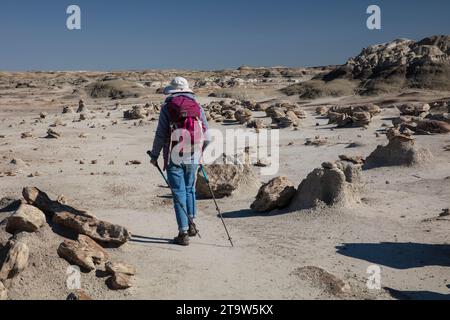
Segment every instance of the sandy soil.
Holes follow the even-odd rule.
[[[15,170],[18,175],[0,177],[0,197],[20,198],[22,187],[35,186],[47,192],[54,198],[63,193],[74,205],[88,209],[100,218],[126,226],[133,234],[133,240],[114,252],[120,259],[136,266],[138,273],[135,286],[124,294],[98,297],[86,283],[83,287],[97,298],[158,299],[391,299],[450,298],[450,257],[449,218],[437,219],[443,208],[450,207],[450,153],[443,148],[450,144],[449,135],[417,136],[417,144],[430,149],[435,157],[432,163],[423,166],[410,168],[399,167],[374,169],[364,172],[365,187],[362,204],[352,208],[340,209],[329,208],[304,212],[274,212],[270,214],[254,214],[248,209],[257,194],[248,194],[238,199],[223,199],[219,201],[236,246],[230,247],[212,201],[199,201],[200,216],[198,222],[202,238],[193,239],[190,247],[182,248],[169,243],[177,231],[169,192],[155,169],[150,166],[145,151],[150,150],[157,121],[146,121],[143,127],[122,119],[123,110],[133,105],[162,101],[163,96],[154,94],[120,101],[121,108],[112,110],[117,101],[83,98],[90,111],[87,121],[77,122],[78,114],[61,114],[62,107],[68,105],[76,109],[79,95],[72,95],[71,85],[64,85],[59,89],[34,88],[3,89],[0,98],[0,138],[0,171]],[[374,135],[390,118],[399,114],[396,109],[386,108],[367,129],[334,129],[313,113],[316,104],[361,102],[426,101],[450,96],[450,93],[418,92],[413,94],[362,98],[321,99],[304,104],[309,117],[297,131],[286,129],[281,131],[280,175],[285,175],[297,184],[324,161],[336,160],[339,154],[368,156],[378,145],[388,142],[384,135]],[[350,284],[352,292],[343,297],[332,294],[319,279],[299,276],[298,269],[307,266],[321,267]],[[369,290],[366,286],[368,267],[375,264],[381,267],[382,286],[393,290]],[[298,101],[296,97],[287,97],[268,87],[260,89],[265,92],[254,97],[258,100],[277,99]],[[63,136],[59,139],[43,139],[49,126],[57,119],[68,125],[55,128]],[[319,136],[329,139],[328,145],[320,147],[304,146],[305,139]],[[57,289],[53,292],[35,291],[38,298],[63,299]],[[59,276],[48,287],[60,288],[65,277]],[[18,167],[9,164],[15,157],[26,162]],[[31,131],[34,138],[20,139],[21,132]],[[48,118],[36,122],[41,111],[49,112]],[[61,270],[48,270],[57,274],[64,274],[67,264],[61,264]],[[131,160],[141,160],[141,165],[124,165]],[[346,148],[353,141],[362,145],[356,148]],[[87,282],[93,281],[87,274],[82,279]],[[206,102],[212,99],[201,96],[200,101]],[[38,170],[39,176],[27,177]],[[212,124],[223,131],[225,126]],[[111,112],[110,119],[105,118],[106,112]],[[87,134],[86,138],[79,138],[81,133]],[[262,177],[263,182],[272,177]],[[110,124],[117,119],[118,125]]]

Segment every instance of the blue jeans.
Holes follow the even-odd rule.
[[[182,232],[188,231],[189,227],[189,220],[186,213],[193,219],[196,217],[196,194],[195,185],[198,166],[197,164],[185,164],[177,165],[170,163],[167,169],[167,174],[170,185],[174,193],[174,195],[178,200],[174,199],[174,205],[179,231]],[[183,206],[186,211],[183,210],[182,206]]]

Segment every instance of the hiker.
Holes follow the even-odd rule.
[[[203,152],[210,141],[208,130],[208,125],[204,110],[196,100],[194,93],[190,88],[187,80],[181,77],[176,77],[169,86],[164,89],[164,94],[169,95],[162,107],[152,150],[150,154],[152,164],[157,167],[159,155],[163,149],[164,168],[167,172],[167,177],[173,192],[175,213],[179,231],[178,236],[173,239],[176,244],[185,246],[189,245],[189,237],[195,237],[198,231],[194,222],[196,215],[196,193],[195,188],[196,176]],[[191,224],[187,214],[191,219]]]

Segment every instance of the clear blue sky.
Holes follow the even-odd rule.
[[[0,0],[0,70],[110,70],[164,68],[207,69],[235,68],[241,65],[266,66],[282,65],[287,66],[311,66],[342,63],[368,45],[405,37],[417,40],[433,34],[450,34],[450,0],[305,0],[126,0]],[[70,31],[66,29],[66,7],[71,4],[80,5],[82,12],[82,31]],[[366,10],[369,4],[378,4],[382,10],[382,31],[369,31],[366,27]]]

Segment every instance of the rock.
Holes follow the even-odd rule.
[[[287,111],[285,117],[278,118],[276,119],[278,127],[281,128],[288,128],[293,126],[296,127],[299,125],[300,121],[301,120],[297,117],[295,113],[291,111]]]
[[[246,124],[248,128],[253,128],[259,130],[265,128],[265,126],[264,122],[260,119],[255,119],[257,120],[252,120]]]
[[[86,270],[91,271],[95,270],[97,265],[105,264],[109,259],[109,254],[100,246],[93,240],[90,237],[80,234],[77,241],[68,240],[64,240],[59,246],[57,251],[59,256],[64,259],[70,263],[78,266]]]
[[[53,219],[53,223],[67,228],[79,234],[86,235],[90,237],[102,245],[108,247],[115,247],[120,246],[130,240],[131,236],[127,229],[121,226],[112,224],[108,222],[99,220],[98,219],[74,214],[70,212],[65,211],[61,212],[55,212]]]
[[[21,138],[24,139],[33,137],[34,136],[30,133],[32,132],[23,132],[25,133],[21,133]]]
[[[361,184],[360,177],[361,167],[350,165],[344,166],[340,164],[325,162],[321,168],[316,169],[312,172],[301,182],[293,199],[290,207],[293,211],[313,208],[322,205],[347,207],[360,202],[360,196]]]
[[[89,296],[82,290],[77,290],[75,291],[70,293],[67,298],[66,300],[81,301],[85,301],[94,300]]]
[[[131,110],[128,110],[124,111],[123,115],[125,119],[130,120],[135,120],[144,119],[147,115],[148,117],[148,111],[142,107],[140,106],[133,106]]]
[[[442,209],[442,212],[438,215],[441,217],[445,217],[450,216],[450,209],[448,208],[444,208],[446,209]]]
[[[411,136],[403,135],[396,129],[390,129],[387,134],[389,141],[388,145],[384,146],[378,146],[376,150],[367,157],[364,167],[366,169],[387,166],[411,166],[423,163],[431,160],[432,156],[429,150],[422,148],[417,148],[415,145],[415,141]]]
[[[341,161],[346,161],[350,162],[354,164],[363,164],[365,160],[365,158],[361,156],[356,156],[340,155],[339,157]]]
[[[27,203],[32,205],[36,207],[51,217],[57,212],[59,213],[66,212],[91,218],[95,218],[95,216],[91,214],[84,210],[78,209],[59,202],[51,200],[47,194],[37,188],[33,187],[27,187],[23,189],[22,194]]]
[[[109,278],[107,279],[107,283],[108,287],[112,290],[124,290],[129,288],[132,287],[132,277],[122,273],[116,273]]]
[[[259,180],[253,171],[251,166],[247,164],[235,164],[232,158],[224,156],[223,159],[220,159],[212,164],[204,166],[208,176],[211,187],[217,199],[235,195],[239,195],[240,191],[251,192],[251,190],[257,190],[260,186]],[[212,197],[204,176],[200,169],[197,177],[196,188],[198,199],[211,199]]]
[[[43,212],[37,208],[33,206],[25,204],[21,204],[19,208],[14,214],[7,218],[6,231],[12,234],[23,232],[35,232],[45,224],[46,218]]]
[[[236,111],[234,115],[235,118],[239,123],[244,124],[250,121],[251,120],[253,115],[251,110],[244,108]]]
[[[133,266],[123,263],[117,263],[109,262],[105,264],[106,271],[107,271],[112,274],[122,273],[123,274],[130,276],[132,276],[136,274],[136,270]]]
[[[339,297],[343,297],[351,293],[351,289],[350,285],[346,282],[340,279],[322,268],[314,266],[307,266],[305,267],[299,268],[294,271],[294,274],[300,277],[300,278],[309,282],[315,287],[317,287],[322,290],[326,293],[335,296]]]
[[[8,298],[8,294],[7,290],[2,281],[0,281],[0,301],[6,301]]]
[[[257,163],[254,165],[257,167],[267,167],[271,165],[271,164],[270,160],[266,158],[261,158],[263,159],[258,159]]]
[[[62,108],[64,109],[63,110],[62,113],[65,114],[73,114],[74,112],[74,111],[71,107],[67,106],[66,106]]]
[[[10,161],[10,164],[17,166],[21,166],[22,167],[27,166],[27,163],[21,159],[19,158],[15,158]]]
[[[1,251],[5,250],[6,254],[4,259],[0,264],[0,281],[4,281],[8,279],[12,279],[25,269],[28,265],[29,251],[27,244],[19,240],[13,239],[8,241],[7,245]]]
[[[252,203],[251,208],[253,211],[262,212],[268,212],[278,208],[281,209],[287,207],[295,194],[296,190],[293,184],[289,181],[287,177],[278,177],[273,179],[266,184],[261,187],[256,197],[256,200]]]
[[[79,105],[77,111],[77,113],[79,113],[83,114],[87,112],[88,112],[88,110],[84,104],[83,100],[79,100]],[[80,116],[81,118],[81,115]]]
[[[328,114],[329,110],[329,107],[321,106],[316,108],[316,114],[320,116],[324,116]]]
[[[450,124],[442,121],[432,120],[423,120],[418,122],[417,122],[416,126],[411,127],[407,126],[406,127],[416,132],[416,134],[420,133],[441,134],[445,134],[450,133]]]
[[[43,119],[45,119],[48,115],[49,114],[45,112],[41,112],[40,114],[40,118]]]
[[[82,112],[79,116],[79,121],[85,121],[87,118],[85,114],[83,113]]]
[[[50,128],[51,129],[48,129],[47,133],[47,137],[45,138],[50,139],[57,139],[61,137],[60,133],[59,133],[54,130]]]
[[[424,118],[427,114],[428,115],[431,108],[429,104],[417,103],[409,103],[405,104],[399,105],[397,107],[402,115],[405,116],[412,116]]]
[[[132,161],[128,161],[126,164],[127,166],[132,165],[141,165],[142,163],[141,161],[137,160],[130,160]]]

